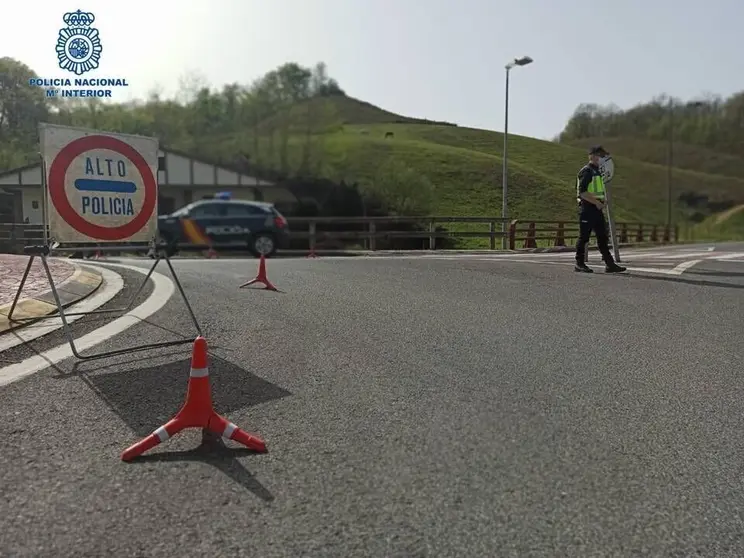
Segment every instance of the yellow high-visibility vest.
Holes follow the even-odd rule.
[[[601,175],[597,173],[598,174],[594,174],[592,180],[588,186],[587,191],[592,194],[598,199],[603,201],[605,198],[605,187],[604,182]],[[580,199],[579,185],[580,183],[580,177],[577,177],[577,181],[576,185],[577,189],[577,198]]]

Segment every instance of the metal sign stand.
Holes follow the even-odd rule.
[[[80,360],[89,360],[166,347],[193,343],[193,338],[189,338],[171,341],[142,345],[117,350],[107,351],[90,355],[83,355],[77,350],[70,326],[67,320],[67,316],[83,316],[99,314],[125,313],[130,311],[137,298],[142,291],[161,260],[165,261],[197,332],[200,337],[203,333],[183,288],[171,263],[168,252],[164,249],[156,250],[156,257],[146,276],[128,303],[124,308],[97,310],[86,312],[65,312],[50,270],[48,264],[47,259],[53,251],[65,252],[80,251],[80,247],[72,248],[51,248],[47,244],[36,246],[28,246],[24,248],[24,253],[29,255],[29,260],[8,314],[8,320],[16,322],[35,321],[59,316],[67,339],[73,355]],[[41,260],[58,312],[40,318],[13,318],[13,314],[34,261],[37,257]],[[117,246],[97,248],[100,252],[112,251],[141,250],[143,246]]]
[[[607,220],[608,222],[610,239],[613,251],[614,258],[617,263],[621,262],[618,245],[614,222],[611,211],[611,201],[609,184],[605,184],[606,208]]]
[[[24,253],[30,257],[8,314],[8,321],[19,322],[36,321],[59,316],[73,355],[79,360],[90,360],[153,349],[193,343],[192,338],[142,345],[87,355],[83,355],[77,350],[67,316],[83,316],[99,314],[125,313],[130,311],[135,301],[146,285],[161,260],[165,261],[175,284],[187,309],[198,335],[202,336],[201,328],[170,260],[172,253],[172,247],[153,239],[146,245],[106,246],[62,246],[49,235],[49,190],[47,180],[47,171],[45,159],[40,152],[42,172],[42,213],[44,225],[42,245],[24,247]],[[125,308],[97,310],[88,312],[65,312],[47,261],[48,257],[55,252],[81,252],[95,247],[96,251],[103,253],[107,252],[138,251],[149,249],[155,258],[146,276]],[[40,318],[12,318],[34,261],[37,257],[41,260],[56,306],[56,312]]]
[[[611,198],[609,185],[612,181],[614,177],[614,160],[608,152],[603,159],[600,167],[605,185],[605,202],[608,226],[609,230],[609,237],[611,244],[615,261],[621,263],[614,221],[611,210]]]

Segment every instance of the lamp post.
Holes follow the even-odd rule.
[[[505,88],[505,109],[504,138],[502,168],[502,226],[502,249],[507,250],[507,224],[506,220],[508,215],[507,204],[508,189],[507,176],[508,154],[507,149],[508,123],[509,101],[509,84],[510,70],[516,66],[526,66],[534,61],[528,55],[520,58],[516,58],[505,66],[506,73]]]

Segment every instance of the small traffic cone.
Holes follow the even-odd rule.
[[[217,257],[217,252],[210,246],[206,254],[207,258],[212,259],[218,258]]]
[[[308,254],[307,253],[306,258],[316,258],[318,257],[314,250],[314,248],[310,248],[310,250]]]
[[[278,290],[270,281],[267,276],[265,256],[261,254],[260,258],[258,274],[255,278],[243,284],[238,288],[243,288],[256,283],[261,283],[265,285],[265,290],[278,291]]]
[[[250,449],[259,452],[266,452],[265,442],[260,438],[244,431],[215,412],[213,408],[208,370],[207,344],[205,339],[199,335],[194,342],[190,374],[185,402],[181,409],[172,419],[145,438],[126,449],[121,455],[122,461],[129,461],[151,449],[187,428],[201,428],[215,434],[238,442]]]

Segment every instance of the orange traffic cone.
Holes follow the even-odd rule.
[[[121,456],[122,461],[129,461],[151,449],[187,428],[200,428],[205,429],[213,433],[240,443],[250,449],[259,452],[266,452],[266,447],[264,441],[258,437],[242,430],[215,412],[213,408],[208,370],[207,344],[205,339],[199,335],[194,342],[190,374],[185,403],[175,417],[145,438],[126,449]]]
[[[265,290],[279,291],[270,281],[267,276],[265,256],[261,254],[260,258],[258,274],[255,278],[239,286],[239,288],[243,288],[256,283],[261,283],[265,285]]]

